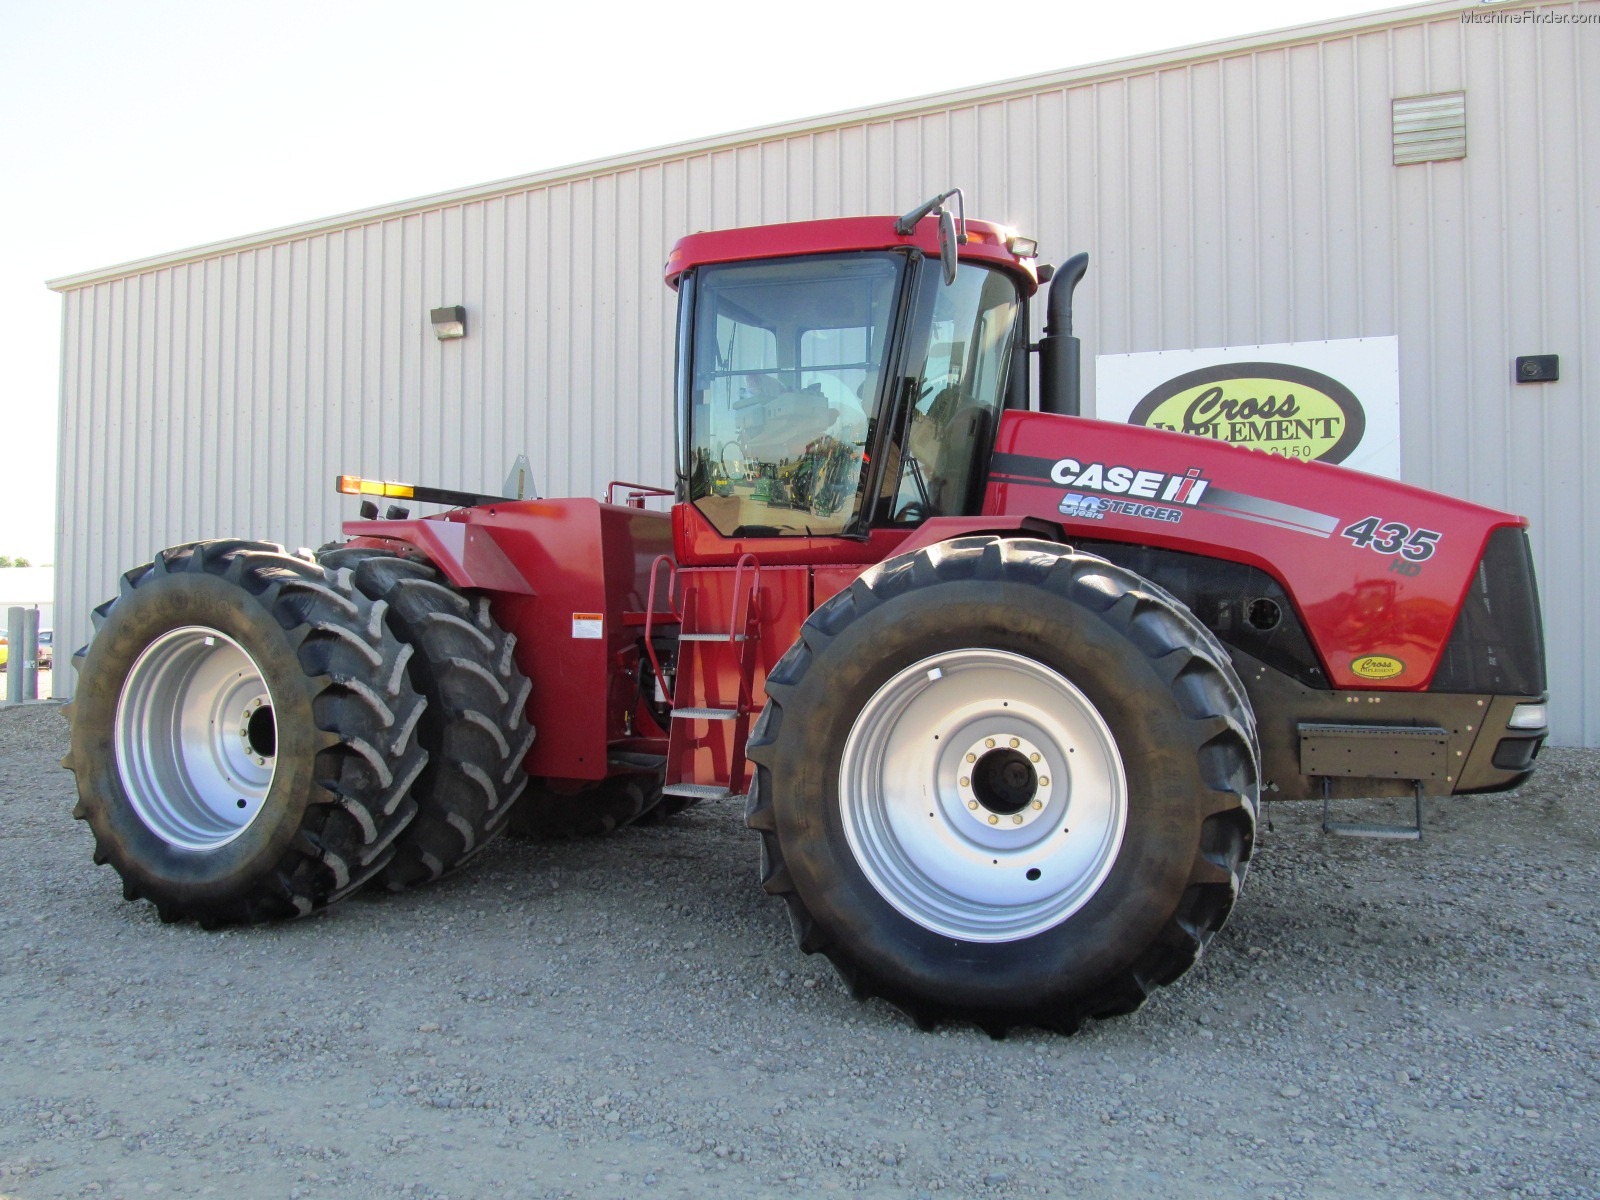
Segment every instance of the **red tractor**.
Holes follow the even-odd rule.
[[[1201,437],[1079,418],[1070,304],[1084,256],[1054,275],[1043,342],[1028,344],[1029,306],[1048,272],[1027,241],[992,223],[954,220],[941,197],[902,217],[839,219],[697,234],[672,249],[666,279],[678,292],[676,501],[668,514],[644,507],[653,489],[624,484],[618,499],[507,499],[342,477],[341,491],[451,506],[421,519],[366,499],[344,542],[296,555],[257,541],[207,541],[171,548],[126,574],[75,664],[81,672],[69,756],[96,854],[166,918],[216,925],[306,915],[368,884],[400,890],[457,869],[506,828],[595,833],[702,801],[739,800],[760,840],[762,886],[786,902],[802,950],[827,954],[858,996],[884,996],[925,1026],[946,1018],[1071,1030],[1085,1018],[1128,1012],[1191,965],[1232,909],[1252,853],[1260,798],[1416,797],[1417,825],[1345,831],[1416,834],[1422,797],[1508,789],[1525,779],[1547,730],[1542,632],[1523,519],[1366,474],[1248,451]],[[1030,399],[1030,353],[1040,354],[1038,403]]]

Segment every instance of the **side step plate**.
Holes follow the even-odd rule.
[[[1324,822],[1323,827],[1324,832],[1343,836],[1382,839],[1417,841],[1421,839],[1421,829],[1417,827],[1356,822]]]
[[[1322,829],[1326,833],[1344,836],[1380,839],[1421,841],[1422,832],[1422,782],[1414,780],[1415,792],[1414,824],[1408,825],[1362,822],[1334,822],[1329,819],[1331,781],[1328,776],[1323,776],[1323,802]]]
[[[665,785],[662,790],[666,794],[705,800],[745,799],[740,795],[735,795],[726,786],[710,784],[674,783]]]
[[[670,716],[675,719],[718,720],[735,720],[740,714],[737,708],[686,707],[672,709]]]

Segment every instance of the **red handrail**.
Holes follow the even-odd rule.
[[[675,495],[674,490],[613,479],[608,485],[606,492],[606,504],[615,504],[614,491],[620,487],[630,489],[625,503],[631,506],[643,508],[646,497],[671,497]]]
[[[672,601],[676,577],[676,565],[669,555],[659,555],[652,563],[646,599],[646,612],[644,630],[645,649],[653,668],[658,685],[665,691],[666,681],[653,643],[652,632],[656,613],[655,606],[658,572],[662,565],[666,565],[668,573],[667,594],[667,608],[681,624],[681,614]]]

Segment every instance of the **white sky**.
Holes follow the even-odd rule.
[[[927,0],[806,0],[799,4],[722,0],[545,4],[454,0],[0,0],[0,320],[7,360],[0,372],[0,554],[53,562],[60,298],[43,287],[45,279],[352,210],[694,138],[1371,10],[1375,0],[1244,0],[1220,5],[1162,0],[1090,5],[1059,1],[994,6]]]

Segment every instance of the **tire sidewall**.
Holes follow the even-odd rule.
[[[894,990],[944,997],[957,1006],[1002,1009],[1068,1004],[1093,983],[1126,971],[1169,922],[1192,873],[1203,817],[1194,799],[1208,791],[1198,766],[1194,729],[1147,655],[1115,624],[1042,586],[1011,581],[960,580],[939,583],[886,601],[841,630],[782,704],[814,716],[798,738],[782,738],[786,752],[770,765],[789,801],[777,808],[777,833],[797,891],[812,913]],[[840,808],[840,763],[843,747],[864,705],[897,672],[933,654],[972,647],[1015,652],[1053,669],[1080,689],[1106,722],[1117,744],[1127,783],[1128,820],[1114,863],[1095,893],[1075,912],[1049,930],[1010,942],[968,942],[926,929],[890,906],[866,877],[848,844]],[[1041,979],[1065,993],[1038,994]]]
[[[312,703],[314,691],[288,634],[258,596],[234,581],[198,572],[150,573],[116,600],[86,654],[72,721],[73,750],[88,821],[121,874],[132,885],[192,905],[233,900],[244,886],[261,882],[279,864],[299,831],[308,805],[325,791],[315,781],[315,758],[320,748]],[[276,772],[256,818],[234,839],[214,849],[196,851],[174,847],[145,825],[130,800],[118,766],[115,737],[118,707],[131,669],[147,647],[162,634],[183,626],[207,626],[234,639],[254,660],[270,693],[277,732]]]

